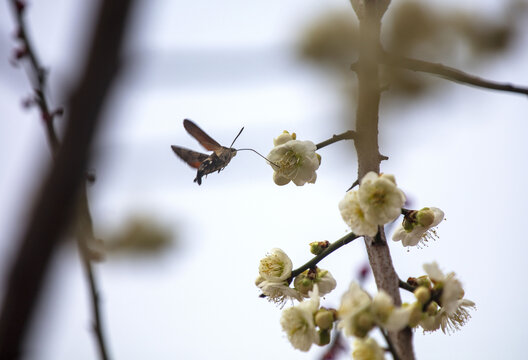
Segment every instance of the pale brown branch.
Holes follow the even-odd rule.
[[[414,59],[385,54],[382,58],[381,62],[386,65],[403,68],[408,70],[428,73],[433,74],[448,80],[463,84],[494,90],[510,92],[528,95],[528,88],[515,85],[508,83],[503,83],[487,80],[476,76],[470,75],[457,69],[443,65],[439,63],[435,63]]]

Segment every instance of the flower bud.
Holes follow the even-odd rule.
[[[334,314],[332,311],[322,308],[316,313],[315,318],[315,324],[322,330],[328,330],[332,328],[333,326],[333,322],[335,321]]]
[[[419,210],[416,215],[416,219],[417,223],[424,227],[428,227],[433,223],[435,219],[435,215],[433,211],[428,208],[424,208],[420,210]]]
[[[354,322],[353,335],[357,337],[365,337],[372,328],[374,327],[375,323],[373,316],[367,312],[363,312],[359,314],[358,314]]]
[[[293,284],[295,289],[297,290],[306,297],[308,296],[308,292],[312,290],[313,289],[314,279],[309,276],[306,271],[297,276],[294,280]]]
[[[324,251],[329,245],[330,244],[329,241],[325,240],[325,241],[316,242],[312,242],[308,245],[310,245],[310,252],[315,255],[318,255]]]
[[[437,312],[439,307],[437,303],[433,301],[433,302],[430,303],[426,309],[426,311],[425,311],[428,315],[432,316],[436,315]]]
[[[431,297],[431,293],[429,289],[423,286],[419,286],[414,292],[414,294],[416,298],[421,304],[425,304]]]

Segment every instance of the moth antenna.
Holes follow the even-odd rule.
[[[243,149],[237,149],[237,151],[248,151],[246,150],[252,151],[259,155],[259,156],[263,158],[271,164],[277,168],[280,168],[280,166],[279,166],[265,157],[255,150],[250,148],[245,148]]]
[[[232,148],[235,142],[240,135],[244,129],[244,127],[242,127],[238,134],[233,141],[230,147],[231,148]]]

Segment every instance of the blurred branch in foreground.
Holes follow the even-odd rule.
[[[103,2],[99,11],[94,34],[88,51],[89,57],[82,73],[78,87],[72,92],[68,106],[69,114],[63,144],[56,153],[54,165],[44,182],[40,193],[37,197],[26,229],[19,240],[20,246],[10,270],[0,315],[0,359],[12,359],[20,357],[24,340],[48,269],[55,249],[61,237],[73,218],[81,190],[89,155],[90,144],[100,121],[99,115],[105,99],[118,72],[118,59],[125,32],[125,28],[132,4],[132,0],[120,0],[109,2]],[[17,0],[12,1],[16,17],[21,19],[24,2]],[[42,70],[37,64],[37,78],[41,79]],[[100,349],[102,359],[109,356]],[[43,85],[45,80],[37,80]]]

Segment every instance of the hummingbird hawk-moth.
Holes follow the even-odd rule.
[[[194,181],[201,185],[202,179],[203,176],[217,171],[219,172],[227,166],[231,160],[237,153],[237,149],[232,147],[234,143],[243,130],[243,127],[233,141],[230,147],[225,147],[221,145],[190,120],[186,119],[183,122],[184,127],[188,133],[196,139],[204,148],[214,152],[209,155],[193,151],[179,146],[171,145],[172,151],[189,165],[197,170],[197,174]]]

